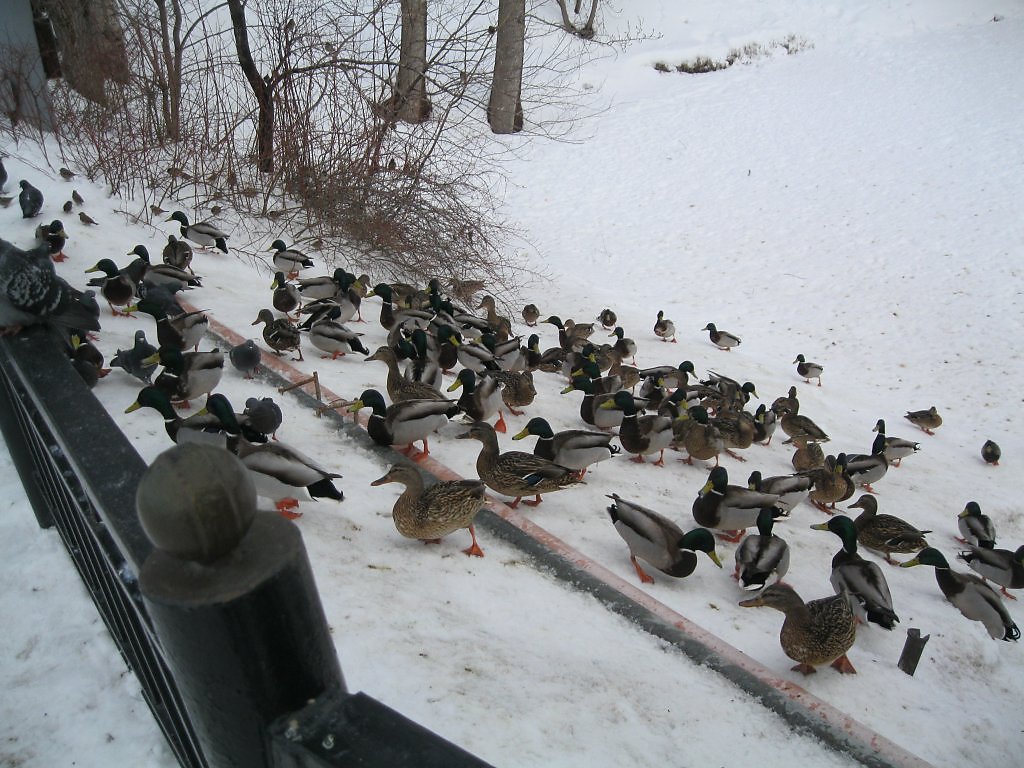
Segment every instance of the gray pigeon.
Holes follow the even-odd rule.
[[[261,351],[256,345],[253,339],[247,339],[246,341],[232,348],[229,352],[229,358],[233,366],[244,374],[245,378],[252,379],[261,362]]]
[[[129,374],[148,384],[152,384],[151,377],[157,366],[156,362],[146,365],[144,361],[158,352],[157,348],[148,342],[144,330],[137,330],[134,337],[134,346],[128,350],[118,349],[115,355],[110,362],[111,367],[120,367]]]
[[[73,288],[56,274],[49,256],[49,245],[45,243],[30,251],[25,251],[0,238],[0,333],[15,333],[25,326],[42,323],[49,323],[89,331],[99,331],[99,322],[79,301]]]
[[[283,415],[280,408],[272,398],[267,397],[260,399],[254,397],[246,399],[246,406],[243,414],[246,418],[245,425],[248,429],[263,435],[274,435],[283,422]]]
[[[19,202],[22,212],[24,218],[32,218],[40,213],[43,203],[43,196],[41,191],[33,186],[26,180],[20,180],[21,191],[19,194]]]

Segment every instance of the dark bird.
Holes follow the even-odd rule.
[[[0,158],[0,191],[4,188],[8,179],[8,173],[3,163],[2,158]]]
[[[71,200],[69,200],[64,203],[63,208],[64,213],[71,213],[73,208],[73,204]]]
[[[246,400],[243,416],[244,427],[265,436],[273,436],[282,424],[283,418],[282,410],[271,397],[258,398],[252,397]],[[266,442],[265,438],[261,442]]]
[[[88,225],[95,225],[98,223],[84,212],[79,212],[79,218],[82,223]]]
[[[246,379],[252,379],[260,364],[262,355],[260,350],[252,338],[247,340],[231,348],[229,352],[229,358],[231,363],[237,370],[241,371]]]
[[[26,179],[19,182],[21,189],[19,196],[19,204],[21,208],[23,218],[33,218],[39,214],[43,205],[43,195],[41,191],[33,186]]]
[[[990,517],[982,513],[979,503],[970,500],[958,515],[957,525],[961,536],[957,539],[963,543],[990,549],[995,547],[996,541],[996,532],[994,524]]]
[[[122,369],[127,373],[148,384],[152,384],[152,375],[157,366],[156,362],[147,363],[145,359],[150,358],[158,352],[157,348],[147,341],[145,331],[140,329],[135,332],[134,339],[134,346],[130,349],[124,350],[118,349],[115,355],[110,362],[111,367],[117,367]]]
[[[77,174],[65,167],[61,167],[59,170],[59,174],[65,181],[69,181],[74,178]]]
[[[57,276],[48,255],[48,245],[29,251],[24,251],[0,238],[0,334],[12,334],[29,325],[47,323],[88,331],[99,331],[99,323],[87,308],[81,304],[78,293],[66,282]]]
[[[986,440],[981,449],[981,456],[985,462],[994,466],[998,466],[1001,455],[1001,450],[998,444],[991,440]]]
[[[84,204],[84,200],[81,195],[76,190],[72,190],[72,199],[75,204],[80,205]]]
[[[58,220],[54,220],[48,225],[39,225],[35,232],[36,239],[41,244],[45,243],[48,249],[50,256],[54,262],[64,262],[67,258],[63,251],[67,238],[62,222]]]
[[[261,309],[256,320],[250,324],[254,325],[265,324],[263,330],[263,336],[266,343],[280,357],[284,352],[294,350],[299,354],[296,360],[304,360],[300,346],[301,340],[298,328],[284,317],[275,319],[270,309]]]

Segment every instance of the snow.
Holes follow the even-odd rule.
[[[608,305],[637,345],[641,366],[692,360],[701,376],[711,370],[754,383],[764,403],[796,384],[804,411],[833,436],[825,451],[867,452],[879,417],[893,434],[921,442],[921,451],[877,483],[879,507],[919,525],[956,568],[956,514],[973,498],[996,522],[1000,546],[1015,550],[1024,537],[1013,473],[1024,446],[1017,388],[1024,372],[1012,334],[1022,326],[1021,291],[1024,89],[1019,73],[1024,14],[1020,0],[811,3],[638,0],[621,6],[616,21],[660,34],[603,54],[578,72],[594,115],[579,126],[579,143],[503,138],[515,148],[502,215],[524,228],[527,241],[516,246],[529,266],[550,278],[525,284],[521,300],[585,323]],[[239,410],[246,397],[271,395],[288,406],[280,436],[344,475],[345,502],[303,503],[302,530],[348,686],[366,692],[497,766],[673,764],[846,765],[852,761],[789,727],[732,685],[545,572],[514,548],[478,530],[484,559],[464,557],[464,531],[431,548],[399,537],[389,516],[398,488],[369,486],[388,466],[285,395],[226,370],[220,388]],[[936,766],[1001,763],[1024,747],[1018,712],[1024,673],[1017,644],[997,642],[943,599],[930,568],[884,569],[901,622],[894,632],[863,626],[849,655],[859,674],[845,677],[826,667],[808,679],[792,671],[778,643],[781,614],[737,607],[744,595],[729,576],[734,545],[719,543],[722,572],[705,558],[685,581],[660,575],[642,590],[769,668]],[[0,757],[20,766],[175,764],[53,533],[40,533],[4,452],[0,553],[6,631],[0,639]],[[597,466],[582,486],[548,495],[527,517],[633,585],[641,586],[604,510],[609,492],[642,503],[692,528],[690,505],[708,473],[667,456],[664,469],[616,458]],[[142,242],[157,254],[175,225],[125,223],[118,201],[81,178],[67,185],[33,146],[7,144],[8,190],[24,177],[44,190],[47,222],[75,187],[100,226],[88,229],[67,215],[69,260],[57,270],[75,284],[85,283],[84,268]],[[269,299],[270,276],[243,258],[198,253],[194,266],[206,285],[189,297],[241,334]],[[808,528],[825,516],[804,504],[775,529],[794,549],[788,580],[806,600],[830,594],[829,563],[839,539]],[[169,446],[160,418],[147,409],[125,415],[139,384],[117,369],[94,390],[148,461]],[[775,54],[711,74],[656,73],[654,66],[792,36],[808,44],[796,55]],[[384,367],[353,355],[327,362],[310,353],[300,367],[348,398],[384,382]],[[579,394],[560,396],[561,378],[538,373],[538,398],[525,417],[507,417],[512,435],[533,415],[548,417],[555,429],[578,427]],[[745,451],[746,463],[723,457],[733,483],[791,471],[789,452],[777,441]],[[473,477],[477,443],[453,439],[463,428],[453,422],[430,444],[434,457],[463,476]],[[114,318],[104,309],[99,347],[110,356],[151,320]],[[909,626],[931,636],[915,677],[895,668]],[[28,246],[36,223],[21,221],[14,206],[0,210],[3,237]],[[903,420],[904,411],[937,406],[945,422],[932,438]],[[699,330],[710,321],[744,339],[739,349],[720,353]],[[824,365],[823,388],[803,383],[790,363],[799,352]],[[661,343],[651,331],[659,308],[676,323],[679,344]],[[385,339],[369,298],[364,343],[372,350]],[[1001,467],[984,465],[979,448],[990,437],[1003,447]],[[542,348],[556,343],[554,326],[541,324]],[[231,245],[266,249],[239,232]],[[524,448],[503,435],[502,449]],[[1018,625],[1024,612],[1006,601]]]

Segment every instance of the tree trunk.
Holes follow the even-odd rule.
[[[427,38],[427,0],[401,0],[401,28],[400,55],[395,97],[397,104],[397,116],[399,120],[412,123],[420,123],[430,116],[431,106],[426,93],[426,81],[425,72],[427,64],[426,44]]]
[[[492,132],[496,134],[509,134],[523,130],[523,117],[521,94],[525,41],[525,0],[499,0],[496,47],[492,85],[488,107],[488,119]]]
[[[237,54],[240,66],[248,81],[257,101],[258,111],[256,129],[256,160],[258,169],[262,172],[272,172],[274,140],[273,134],[274,118],[274,102],[273,89],[268,78],[261,76],[255,64],[248,40],[246,19],[242,0],[227,0],[234,33]]]

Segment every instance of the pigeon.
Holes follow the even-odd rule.
[[[41,191],[33,186],[28,181],[23,179],[20,182],[21,191],[19,195],[19,202],[22,212],[23,218],[32,218],[36,216],[40,213],[43,203],[43,195]]]
[[[243,373],[245,378],[252,379],[261,362],[261,351],[256,345],[253,339],[247,339],[246,341],[233,347],[229,352],[229,360],[235,368]]]
[[[67,282],[57,276],[49,256],[49,244],[44,244],[30,251],[25,251],[0,238],[0,334],[14,334],[29,325],[47,323],[89,331],[99,331],[99,322],[86,307],[81,304],[75,291]]]
[[[88,225],[97,225],[97,222],[84,212],[79,212],[79,218],[82,223]]]
[[[65,167],[61,167],[59,170],[59,174],[64,180],[69,181],[74,178],[77,174]]]
[[[246,400],[245,409],[243,413],[245,417],[245,426],[254,433],[273,436],[281,425],[283,418],[282,410],[273,399],[268,397],[260,398],[251,397]]]
[[[134,338],[134,345],[131,349],[125,350],[118,349],[115,355],[110,362],[111,367],[118,367],[123,369],[124,371],[147,384],[152,384],[152,375],[157,366],[156,362],[147,364],[145,360],[157,354],[157,348],[147,341],[145,331],[140,329],[136,331]]]

